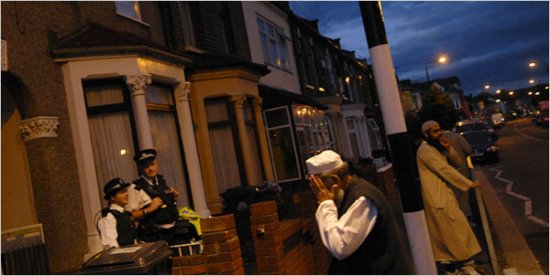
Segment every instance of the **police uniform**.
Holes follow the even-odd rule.
[[[163,176],[157,174],[154,178],[150,179],[144,175],[140,175],[140,177],[133,182],[135,194],[140,195],[138,200],[134,200],[133,204],[137,204],[150,202],[152,198],[159,197],[162,199],[163,203],[159,208],[151,213],[146,214],[140,221],[138,229],[138,235],[142,241],[151,242],[161,240],[166,240],[169,244],[173,243],[175,226],[179,214],[177,208],[174,195],[169,189]],[[152,149],[147,149],[139,152],[134,159],[138,164],[151,161],[156,159],[156,151]]]
[[[98,228],[103,246],[107,248],[131,244],[135,243],[137,235],[131,213],[127,211],[121,206],[115,203],[111,203],[109,207],[101,210],[101,217],[98,223]],[[104,188],[105,199],[109,201],[111,196],[127,188],[130,185],[119,178],[115,178],[107,183]]]

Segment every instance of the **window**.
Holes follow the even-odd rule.
[[[346,131],[348,135],[349,143],[351,147],[351,152],[354,159],[359,159],[361,154],[359,142],[358,137],[358,131],[357,122],[355,118],[347,118],[346,121]]]
[[[210,140],[216,173],[219,191],[223,192],[230,188],[239,187],[245,182],[241,177],[245,174],[241,170],[242,158],[237,154],[238,138],[233,117],[230,113],[231,109],[227,98],[214,98],[205,100],[205,104],[209,131]]]
[[[146,98],[149,121],[153,139],[154,146],[158,153],[159,169],[159,174],[163,175],[170,187],[174,187],[182,195],[178,197],[178,206],[190,206],[188,195],[189,195],[187,182],[185,176],[182,145],[180,143],[177,116],[174,104],[174,97],[172,87],[168,85],[153,82],[153,84],[147,87]]]
[[[115,1],[116,9],[117,13],[122,15],[136,20],[141,21],[141,17],[139,3],[138,1]]]
[[[289,63],[287,59],[287,55],[286,36],[283,29],[276,26],[266,20],[262,18],[258,17],[257,22],[260,36],[260,40],[264,57],[264,61],[268,64],[275,66],[282,69],[289,70]]]
[[[120,177],[129,183],[138,177],[138,170],[133,158],[138,147],[138,141],[130,96],[125,83],[120,79],[84,81],[84,89],[90,135],[96,172],[98,189],[102,191],[104,184],[112,178]],[[189,206],[190,200],[190,195],[186,179],[183,152],[181,144],[172,88],[168,85],[154,83],[146,89],[146,104],[154,146],[158,152],[159,168],[159,173],[165,177],[168,185],[177,189],[180,193],[178,200],[178,206]]]
[[[286,182],[300,179],[301,175],[299,171],[298,158],[294,141],[288,109],[287,106],[264,110],[264,114],[268,136],[273,165],[275,169],[275,177],[277,182]]]
[[[103,191],[103,187],[111,178],[120,177],[129,182],[136,178],[137,167],[133,159],[135,152],[135,148],[137,148],[135,131],[132,127],[131,107],[128,92],[126,91],[125,84],[120,80],[115,79],[103,81],[92,81],[84,82],[84,87],[85,99],[87,106],[88,120],[98,187],[99,191]],[[103,208],[106,203],[102,200]]]
[[[330,133],[329,124],[323,111],[303,105],[293,105],[292,108],[295,123],[302,162],[304,162],[308,158],[325,150],[332,149],[333,142]]]
[[[371,118],[370,118],[368,119],[367,120],[368,132],[369,136],[369,140],[371,144],[371,149],[374,150],[382,149],[383,147],[381,132],[375,120]]]

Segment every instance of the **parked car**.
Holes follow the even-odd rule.
[[[491,138],[495,141],[498,139],[498,135],[494,129],[489,125],[482,122],[478,120],[462,120],[464,121],[459,121],[456,125],[454,131],[460,134],[467,132],[474,131],[485,130],[490,134]]]
[[[504,125],[505,121],[504,116],[502,113],[494,113],[492,114],[491,115],[491,124],[496,128],[500,128]]]
[[[499,161],[499,147],[495,143],[491,136],[487,130],[473,130],[475,131],[462,132],[461,134],[468,142],[472,148],[471,158],[474,163],[493,163]]]

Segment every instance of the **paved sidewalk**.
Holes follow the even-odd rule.
[[[475,175],[482,185],[481,189],[488,217],[493,234],[493,239],[498,263],[502,271],[498,273],[513,275],[543,275],[545,274],[529,247],[525,239],[516,226],[514,222],[492,187],[488,176],[482,171],[476,170]]]

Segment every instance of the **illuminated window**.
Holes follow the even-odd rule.
[[[115,1],[116,9],[117,13],[136,20],[141,21],[141,18],[140,9],[138,1]]]
[[[258,17],[257,21],[264,60],[266,63],[289,71],[289,63],[287,57],[286,36],[283,29],[267,21],[262,18]]]

